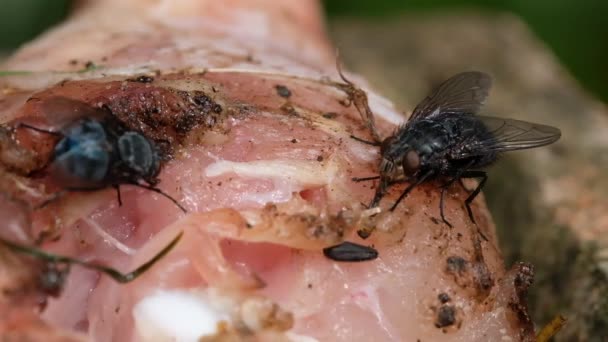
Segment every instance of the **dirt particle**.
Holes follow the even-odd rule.
[[[307,287],[309,288],[307,289],[312,289],[313,287],[312,283],[308,283]]]
[[[298,142],[297,139],[296,140],[295,138],[291,140],[291,143],[295,143],[294,144]]]
[[[440,293],[438,296],[438,300],[443,304],[444,304],[450,301],[451,299],[447,293]]]
[[[456,312],[455,307],[447,305],[442,305],[438,310],[437,315],[437,319],[434,325],[438,328],[442,328],[453,325],[456,320],[455,316]]]
[[[276,85],[275,88],[277,92],[278,95],[284,98],[288,98],[291,97],[292,93],[291,92],[286,86],[282,85]]]
[[[325,158],[321,155],[320,155],[315,159],[319,162],[322,162],[324,159]]]
[[[280,108],[283,112],[290,116],[294,117],[298,117],[300,116],[296,109],[293,106],[287,102],[288,103],[283,104]]]
[[[129,79],[126,80],[130,82],[147,83],[152,83],[154,80],[154,78],[150,76],[144,75],[142,75],[135,78]]]
[[[461,257],[459,256],[451,256],[446,259],[447,265],[447,271],[451,273],[458,274],[459,274],[463,273],[466,269],[467,265],[467,261]]]
[[[335,119],[338,115],[337,113],[333,112],[325,112],[327,113],[323,113],[322,116],[327,119]]]
[[[430,217],[431,220],[434,224],[439,225],[440,223],[438,219],[434,217]]]
[[[74,66],[78,64],[78,60],[76,59],[71,59],[69,62],[70,65]]]

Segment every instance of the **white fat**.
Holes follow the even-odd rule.
[[[317,162],[296,160],[284,160],[262,160],[247,162],[237,162],[222,160],[217,161],[207,167],[205,173],[207,177],[214,177],[229,173],[235,173],[239,176],[257,178],[279,178],[303,185],[325,185],[333,177],[334,167],[323,167],[321,163]]]
[[[85,217],[83,220],[86,223],[99,235],[108,243],[117,249],[124,253],[128,255],[134,255],[137,251],[133,249],[124,244],[114,237],[107,232],[93,220]]]
[[[309,336],[297,334],[292,332],[288,332],[285,334],[288,339],[293,342],[320,342],[317,339]]]
[[[218,333],[218,324],[229,319],[227,315],[216,310],[209,301],[208,297],[198,292],[183,290],[160,290],[155,293],[144,298],[134,306],[133,313],[139,341],[154,342],[174,341],[179,342],[194,342],[205,336],[211,336]]]

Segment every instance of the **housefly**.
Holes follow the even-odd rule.
[[[377,206],[389,187],[396,183],[406,182],[410,183],[390,208],[392,212],[404,198],[417,186],[425,182],[440,178],[446,181],[441,185],[440,214],[443,222],[451,227],[444,214],[444,198],[448,187],[457,181],[467,178],[479,179],[478,185],[465,200],[465,206],[470,220],[475,222],[470,205],[486,183],[487,175],[482,169],[496,161],[500,153],[543,146],[557,141],[561,135],[560,130],[554,127],[512,119],[476,115],[487,98],[492,82],[490,76],[482,72],[473,71],[460,73],[446,80],[417,105],[408,121],[402,125],[390,136],[381,141],[368,143],[380,147],[381,160],[379,170],[379,176],[352,179],[358,181],[379,179],[379,185],[369,207]]]
[[[23,127],[57,137],[50,161],[45,169],[53,181],[67,191],[95,191],[111,186],[117,190],[119,204],[121,204],[120,185],[131,185],[156,192],[172,201],[180,210],[187,212],[176,200],[156,187],[161,165],[161,157],[157,144],[140,133],[127,127],[104,108],[94,108],[82,102],[60,97],[53,97],[40,104],[47,115],[59,129],[55,130],[42,129],[26,123],[18,123],[16,127]],[[53,199],[59,196],[60,192]]]

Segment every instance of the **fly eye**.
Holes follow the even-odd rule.
[[[407,175],[411,175],[415,173],[420,167],[420,158],[418,154],[418,153],[413,150],[409,150],[406,155],[403,162],[403,167],[404,171]]]

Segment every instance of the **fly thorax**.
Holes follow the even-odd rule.
[[[118,149],[121,161],[133,174],[133,176],[139,176],[144,179],[154,177],[158,172],[160,166],[158,154],[154,144],[141,134],[136,132],[126,132],[118,138]]]

